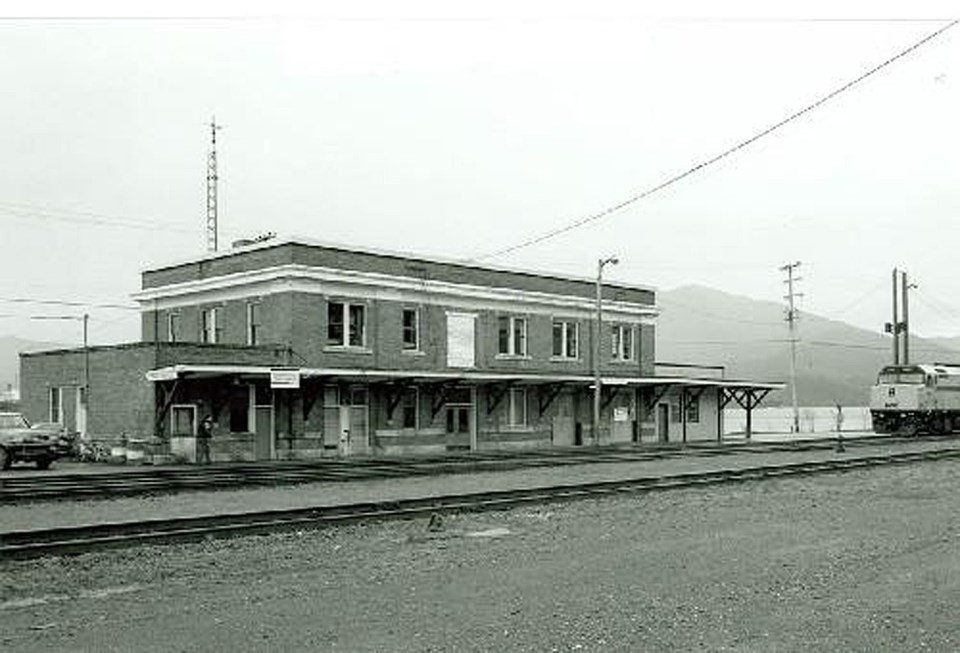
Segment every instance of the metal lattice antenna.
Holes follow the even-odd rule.
[[[217,196],[218,184],[216,138],[216,133],[223,127],[217,124],[213,116],[209,125],[211,132],[211,146],[207,162],[207,194],[206,217],[207,251],[216,252],[218,248],[218,200]]]

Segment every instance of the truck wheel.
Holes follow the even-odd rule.
[[[47,470],[51,465],[54,458],[46,457],[44,458],[37,459],[36,463],[38,470]]]
[[[0,470],[5,470],[10,468],[12,461],[8,453],[4,448],[0,447]]]

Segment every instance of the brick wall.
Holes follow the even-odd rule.
[[[375,369],[446,370],[447,354],[446,312],[451,308],[441,305],[428,305],[386,300],[352,300],[366,307],[366,347],[362,349],[329,347],[327,343],[327,302],[331,300],[351,302],[351,297],[289,292],[257,298],[260,303],[260,338],[262,342],[292,347],[293,353],[289,363],[305,367],[329,367]],[[553,316],[526,313],[520,304],[516,312],[478,311],[476,345],[476,369],[557,374],[590,374],[593,370],[593,333],[595,325],[593,319],[579,319],[579,356],[575,359],[553,359]],[[602,368],[605,374],[631,376],[653,374],[655,337],[653,324],[636,326],[634,360],[623,362],[611,360],[611,322],[605,321],[601,339]],[[182,333],[191,342],[177,343],[178,349],[170,349],[174,356],[190,355],[189,360],[165,359],[169,365],[178,362],[236,362],[215,347],[198,357],[188,346],[200,339],[200,310],[212,305],[179,307]],[[518,316],[527,319],[527,356],[520,358],[501,356],[498,351],[498,320],[499,316]],[[248,299],[218,303],[223,317],[223,344],[244,347],[246,340]],[[417,308],[420,312],[420,351],[410,353],[402,349],[402,312],[403,308]],[[158,320],[163,341],[168,310],[162,310]],[[144,340],[152,338],[152,330],[145,329]],[[153,317],[144,317],[144,325],[153,324]],[[571,319],[558,312],[557,319]],[[288,364],[281,359],[270,364]]]
[[[108,347],[92,347],[89,351],[90,383],[87,432],[95,437],[118,436],[123,433],[133,437],[149,437],[155,432],[155,392],[153,383],[146,380],[145,374],[148,370],[175,364],[211,364],[273,366],[290,364],[286,348],[207,345],[192,343],[135,343]],[[49,420],[50,387],[65,388],[62,401],[67,425],[74,426],[75,389],[83,385],[85,356],[82,348],[23,354],[20,361],[21,392],[23,413],[33,422]]]
[[[148,436],[153,434],[154,395],[153,385],[143,375],[154,366],[155,357],[153,348],[134,345],[89,349],[89,384],[87,430],[92,436],[118,436],[124,433],[130,436]],[[82,349],[21,354],[21,385],[22,409],[30,421],[46,421],[49,417],[49,404],[50,388],[55,386],[76,388],[83,385],[85,357]],[[64,398],[65,407],[72,413],[75,400],[71,391]]]

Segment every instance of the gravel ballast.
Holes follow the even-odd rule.
[[[295,533],[0,564],[0,649],[14,651],[79,650],[83,651],[294,650],[392,651],[755,650],[958,650],[960,646],[960,539],[958,462],[945,461],[818,476],[592,500],[488,513],[447,516],[440,531],[430,532],[424,519]]]

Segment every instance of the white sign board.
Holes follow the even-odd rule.
[[[447,366],[452,367],[475,367],[475,346],[476,314],[470,313],[459,313],[447,312]]]
[[[629,421],[629,409],[626,407],[614,407],[614,422],[624,422]]]
[[[148,381],[155,382],[176,380],[178,377],[178,373],[176,367],[168,367],[152,370],[146,372],[146,378]]]
[[[270,369],[270,384],[272,389],[300,389],[300,370],[296,368],[287,368],[285,369]]]

